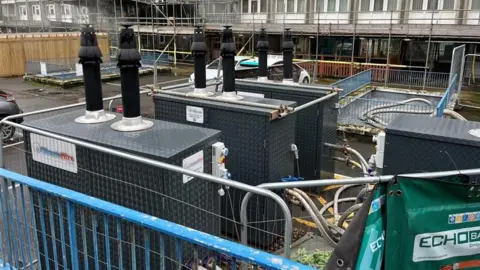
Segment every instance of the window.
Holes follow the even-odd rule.
[[[365,12],[371,11],[370,10],[370,0],[361,0],[360,11]]]
[[[242,0],[242,12],[244,13],[248,13],[248,7],[249,1],[247,0]]]
[[[27,10],[25,5],[21,5],[20,7],[19,5],[19,9],[20,15],[25,16],[27,16]]]
[[[438,8],[438,0],[428,0],[427,9],[428,10],[437,10]]]
[[[253,13],[258,13],[258,1],[251,0],[250,5],[251,9],[250,12]]]
[[[285,2],[283,0],[279,0],[275,2],[277,2],[277,12],[281,12],[281,13],[285,12]]]
[[[374,0],[374,11],[383,11],[383,8],[384,0]]]
[[[261,0],[260,3],[260,12],[264,13],[267,12],[267,3],[266,3],[267,1],[265,0]]]
[[[388,11],[396,11],[397,9],[397,0],[388,0],[387,12]]]
[[[64,4],[63,7],[64,15],[68,15],[67,16],[71,15],[71,6],[69,5]]]
[[[286,0],[287,2],[287,12],[291,12],[290,13],[294,12],[294,7],[295,1],[293,0]]]
[[[328,0],[327,5],[327,11],[330,12],[335,12],[336,10],[336,0]]]
[[[479,10],[480,8],[480,0],[472,0],[472,7],[470,8],[477,10]]]
[[[38,5],[32,5],[32,12],[33,16],[40,16],[40,6]]]
[[[454,6],[455,0],[444,0],[443,5],[443,10],[453,10],[454,8]]]
[[[54,16],[55,14],[55,5],[48,5],[48,12],[50,13],[48,13],[50,16]]]
[[[297,0],[297,11],[295,12],[304,13],[305,11],[305,0]]]
[[[339,8],[339,12],[348,12],[349,8],[348,10],[348,4],[349,0],[338,0],[340,1]]]
[[[318,12],[323,12],[324,10],[324,0],[316,0],[316,7],[315,11]]]
[[[423,10],[423,0],[413,0],[412,3],[412,10]]]

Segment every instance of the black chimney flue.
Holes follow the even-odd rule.
[[[259,40],[257,44],[258,55],[259,61],[259,68],[258,79],[259,81],[263,81],[267,80],[267,67],[268,63],[267,63],[269,44],[268,40],[267,33],[264,28],[262,28],[259,35]]]
[[[293,44],[291,33],[289,28],[286,28],[284,34],[282,47],[283,55],[283,66],[284,64],[283,81],[286,82],[293,82],[292,78],[293,62],[293,56],[294,42]]]
[[[108,121],[114,119],[115,115],[105,113],[103,105],[102,87],[100,65],[102,62],[102,54],[100,48],[98,47],[98,43],[94,29],[88,25],[81,29],[80,46],[78,55],[80,64],[82,65],[84,85],[86,108],[86,112],[84,116],[79,117],[74,120],[78,123],[98,123]]]
[[[201,26],[197,26],[194,32],[193,42],[191,48],[192,53],[194,57],[194,65],[195,83],[194,81],[195,88],[194,93],[200,93],[198,94],[206,93],[206,62],[205,62],[207,51],[207,46],[205,42],[205,38],[203,30]]]
[[[141,56],[137,47],[136,37],[133,29],[129,28],[129,25],[124,25],[125,28],[121,30],[119,40],[120,44],[119,49],[117,66],[119,67],[121,79],[121,87],[123,110],[123,118],[121,121],[114,123],[111,127],[116,130],[123,131],[136,131],[149,128],[154,124],[150,121],[143,120],[140,113],[140,93],[139,72]]]
[[[235,44],[233,38],[233,34],[231,26],[225,26],[225,28],[223,31],[222,42],[221,46],[220,51],[222,57],[223,75],[223,90],[224,96],[228,96],[228,93],[235,93],[235,60],[234,62],[235,54]]]

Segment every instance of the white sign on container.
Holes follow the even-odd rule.
[[[203,150],[202,150],[182,160],[182,167],[186,169],[192,170],[194,171],[203,173],[204,171],[204,155]],[[194,178],[194,177],[187,175],[183,174],[183,182],[184,184],[188,182]]]
[[[82,64],[78,64],[77,62],[76,67],[76,76],[83,76],[83,68]]]
[[[204,123],[204,109],[201,107],[190,106],[186,106],[186,120],[190,122],[199,123]]]
[[[40,71],[41,75],[42,75],[46,76],[47,74],[47,67],[45,62],[40,62]]]
[[[251,97],[264,98],[265,96],[264,94],[249,92],[237,91],[237,95],[242,96],[247,96]]]
[[[36,161],[45,164],[68,171],[75,173],[77,173],[77,164],[76,149],[74,144],[69,143],[40,135],[31,133],[30,136],[32,156],[34,161]]]

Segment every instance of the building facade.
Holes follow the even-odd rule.
[[[1,12],[3,20],[0,26],[4,33],[26,32],[53,31],[65,30],[70,31],[78,30],[79,25],[90,22],[89,7],[83,5],[79,5],[79,1],[66,1],[12,0],[0,0],[1,8]]]

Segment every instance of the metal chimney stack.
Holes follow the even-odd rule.
[[[114,114],[105,113],[103,105],[102,86],[100,69],[100,65],[102,62],[102,55],[93,27],[89,26],[86,26],[81,30],[80,47],[78,55],[80,64],[82,64],[83,72],[86,107],[86,111],[84,115],[75,119],[75,122],[84,124],[95,123],[99,123],[109,121],[115,118]]]
[[[120,41],[117,66],[120,68],[121,84],[123,111],[123,119],[112,124],[110,128],[120,131],[137,131],[147,129],[153,127],[153,122],[149,121],[143,119],[140,113],[140,96],[139,71],[141,56],[138,50],[134,30],[125,25],[125,28],[121,30],[119,39]]]
[[[194,72],[195,76],[194,87],[194,95],[205,96],[209,95],[206,89],[206,60],[205,62],[207,51],[207,46],[205,42],[205,38],[204,33],[201,26],[196,26],[196,29],[194,31],[193,44],[192,42],[191,50],[194,57]]]
[[[242,98],[236,95],[235,84],[235,45],[232,31],[231,26],[224,26],[225,28],[223,31],[222,42],[221,46],[220,51],[222,57],[223,79],[223,92],[221,98],[234,99],[240,99]]]
[[[257,46],[259,62],[259,68],[258,81],[267,81],[268,79],[267,67],[268,65],[267,61],[268,55],[269,44],[267,34],[265,30],[265,28],[262,28],[260,33],[259,36],[259,41],[257,42]]]
[[[283,63],[284,67],[283,72],[283,82],[286,83],[293,83],[293,56],[294,42],[293,44],[291,33],[289,28],[286,28],[284,34],[282,47],[283,55]]]

